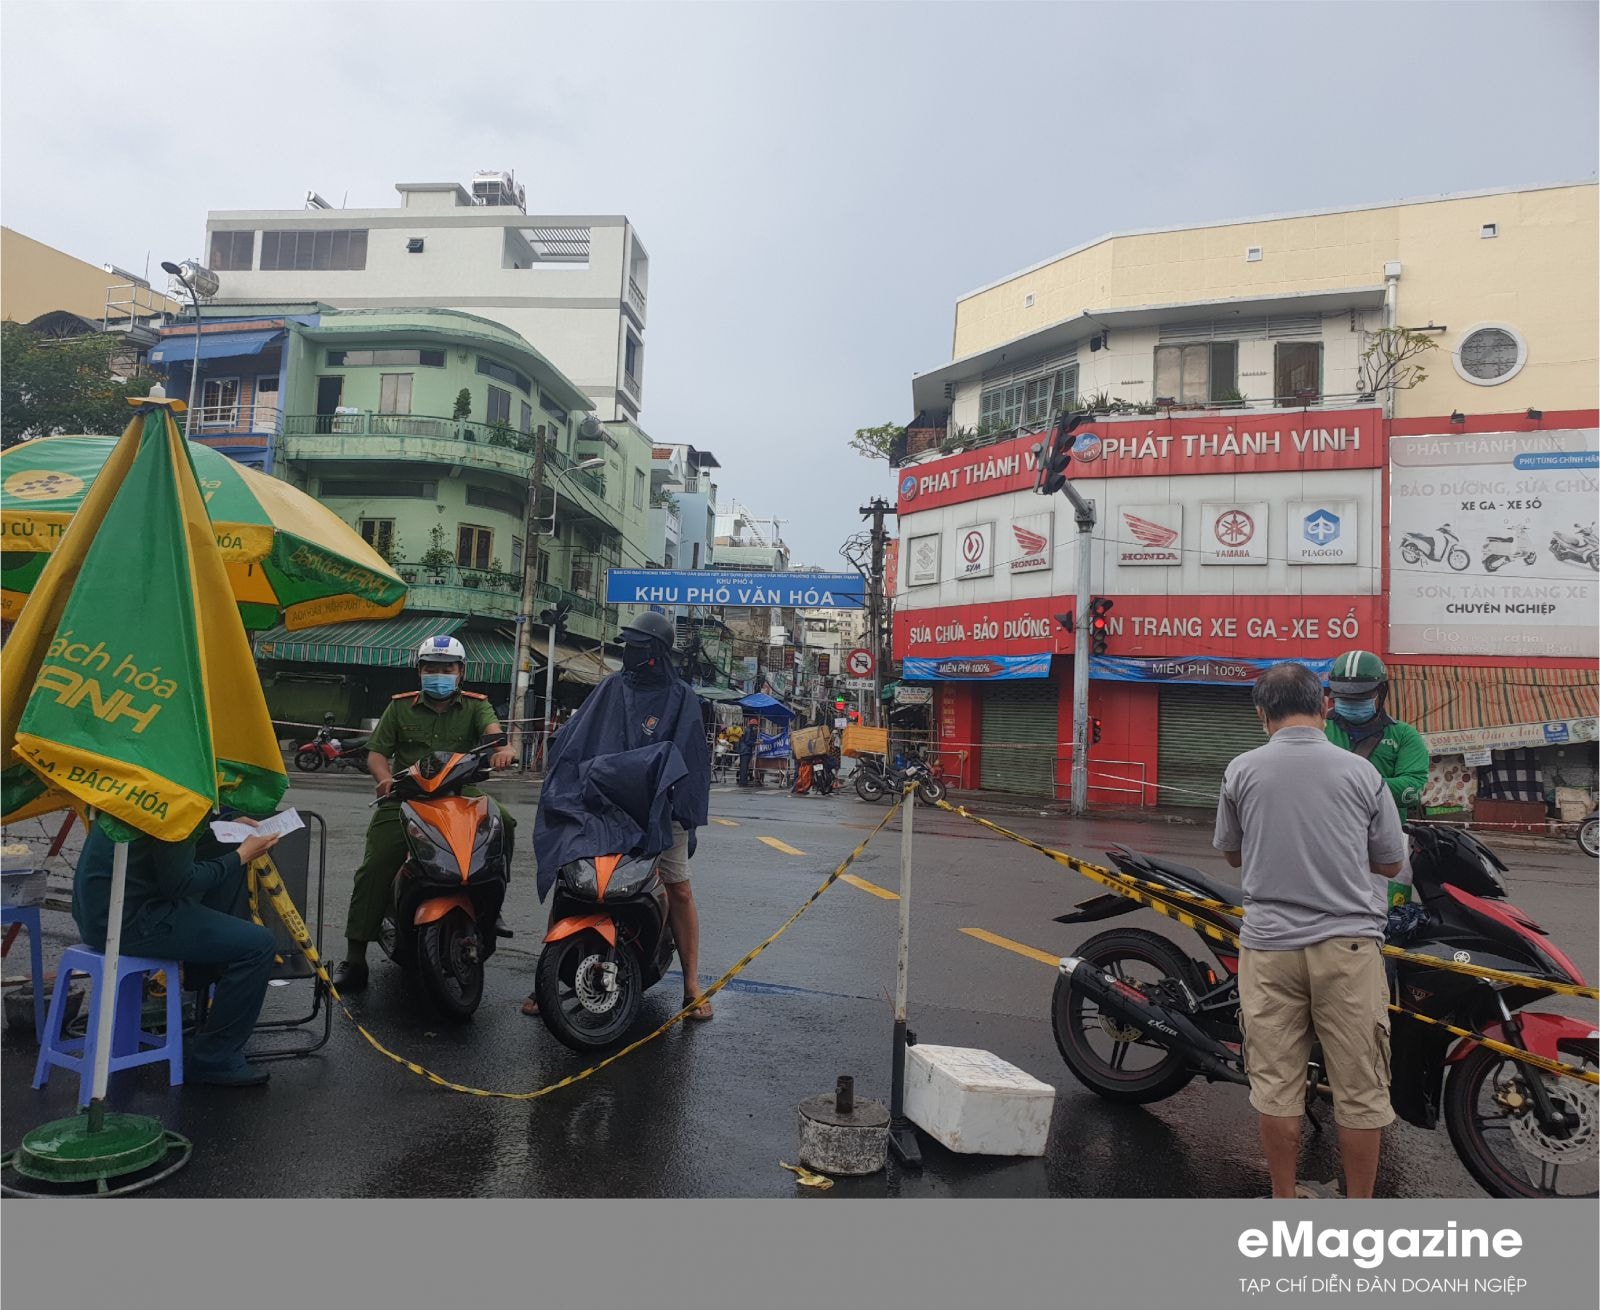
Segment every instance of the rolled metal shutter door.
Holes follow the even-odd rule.
[[[1055,762],[1057,753],[1058,687],[1053,679],[1030,679],[984,686],[981,710],[981,739],[980,784],[982,788],[1032,795],[1055,796]]]
[[[1160,689],[1158,762],[1161,804],[1214,808],[1226,766],[1238,755],[1265,743],[1266,739],[1251,702],[1248,688],[1188,686],[1167,686]]]

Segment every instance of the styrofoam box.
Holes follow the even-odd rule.
[[[947,1148],[959,1153],[1005,1156],[1043,1156],[1055,1099],[1055,1089],[992,1053],[979,1049],[917,1044],[906,1049],[905,1106],[907,1118]]]

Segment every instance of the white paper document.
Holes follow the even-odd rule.
[[[292,808],[261,821],[254,827],[239,822],[217,821],[211,824],[211,830],[218,841],[227,844],[239,844],[253,835],[282,837],[305,826],[297,811]]]

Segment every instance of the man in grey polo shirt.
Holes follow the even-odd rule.
[[[1246,1066],[1275,1198],[1293,1198],[1309,1056],[1313,1040],[1321,1040],[1333,1097],[1348,1197],[1372,1196],[1383,1127],[1394,1120],[1389,1101],[1388,986],[1380,950],[1386,919],[1385,884],[1399,872],[1405,852],[1404,831],[1384,780],[1368,761],[1329,742],[1324,731],[1324,693],[1318,676],[1298,663],[1269,668],[1254,684],[1253,701],[1269,743],[1234,759],[1226,771],[1213,844],[1242,875],[1244,903],[1239,982]]]

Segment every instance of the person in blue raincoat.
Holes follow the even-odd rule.
[[[578,825],[571,818],[583,809],[582,765],[599,757],[669,743],[676,745],[688,772],[671,784],[669,806],[675,841],[660,853],[659,870],[668,898],[669,922],[682,966],[686,1005],[701,996],[698,968],[699,922],[687,867],[697,848],[697,831],[709,822],[710,758],[700,698],[678,674],[671,657],[675,636],[671,620],[655,611],[638,615],[618,636],[624,647],[622,671],[605,678],[554,738],[535,823],[534,845],[541,902],[548,894]],[[690,1019],[707,1020],[713,1015],[708,1001],[689,1011]],[[530,995],[522,1006],[523,1014],[538,1014],[536,999]]]

